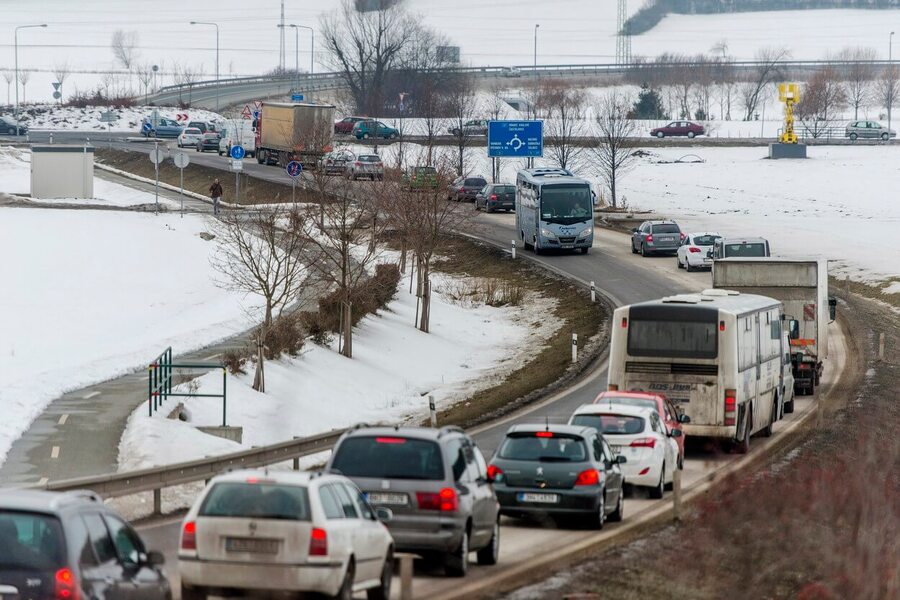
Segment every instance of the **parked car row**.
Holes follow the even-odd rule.
[[[711,269],[714,260],[723,258],[738,257],[743,258],[772,256],[768,240],[760,237],[724,237],[715,232],[698,232],[687,234],[683,233],[676,221],[666,220],[650,220],[633,229],[630,244],[632,253],[647,256],[666,253],[675,255],[678,269],[685,268],[688,272],[703,269]]]
[[[889,140],[896,137],[896,131],[882,125],[875,121],[862,120],[848,123],[845,128],[844,136],[852,141],[860,138]],[[663,126],[657,127],[650,130],[650,135],[660,139],[667,137],[685,136],[691,138],[706,134],[705,128],[701,125],[690,121],[681,120],[671,122]]]
[[[157,119],[155,126],[150,117],[146,117],[142,122],[140,134],[146,137],[173,138],[177,139],[180,147],[182,146],[182,135],[190,130],[192,136],[196,136],[198,130],[200,134],[214,133],[218,130],[214,123],[203,121],[193,121],[183,124],[175,120],[166,118]],[[188,145],[195,145],[190,143]]]
[[[334,174],[343,175],[352,180],[367,178],[373,181],[384,179],[384,165],[379,155],[373,153],[356,155],[347,149],[330,151],[319,160],[319,168],[323,170],[326,175]]]

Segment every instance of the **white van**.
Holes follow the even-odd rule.
[[[247,156],[253,159],[256,155],[256,133],[253,125],[253,121],[245,119],[232,119],[219,124],[220,139],[218,152],[220,156],[224,155],[228,155],[232,146],[238,144],[243,147]]]

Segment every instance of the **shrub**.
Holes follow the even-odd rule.
[[[267,331],[263,341],[265,358],[270,361],[277,358],[284,354],[292,356],[297,356],[304,346],[306,333],[302,317],[296,313],[282,315],[275,319]]]
[[[356,325],[364,316],[385,308],[394,297],[400,280],[399,268],[393,264],[378,264],[373,276],[353,289],[350,294],[352,325]],[[336,291],[319,300],[319,316],[320,324],[328,331],[339,332],[341,321],[340,310],[342,295]]]
[[[322,346],[329,346],[334,340],[328,325],[319,313],[313,312],[303,313],[301,317],[307,334],[315,344]]]
[[[231,350],[227,350],[223,355],[222,362],[231,375],[246,374],[244,367],[247,361],[247,355],[245,351]]]

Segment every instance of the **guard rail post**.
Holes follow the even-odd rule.
[[[154,516],[162,514],[161,499],[161,488],[157,488],[153,490],[153,514]]]

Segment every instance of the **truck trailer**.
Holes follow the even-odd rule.
[[[256,156],[258,163],[276,165],[284,167],[291,161],[300,162],[304,167],[315,168],[320,158],[332,149],[333,137],[333,123],[335,107],[331,105],[307,103],[262,103],[256,129]]]
[[[820,381],[824,368],[824,361],[828,356],[828,323],[834,319],[836,301],[828,296],[828,282],[827,261],[822,259],[790,259],[766,257],[762,258],[726,258],[714,262],[712,274],[713,287],[772,297],[782,302],[784,309],[784,321],[789,340],[795,392],[799,394],[813,394]],[[793,410],[793,400],[785,407],[787,413]]]

